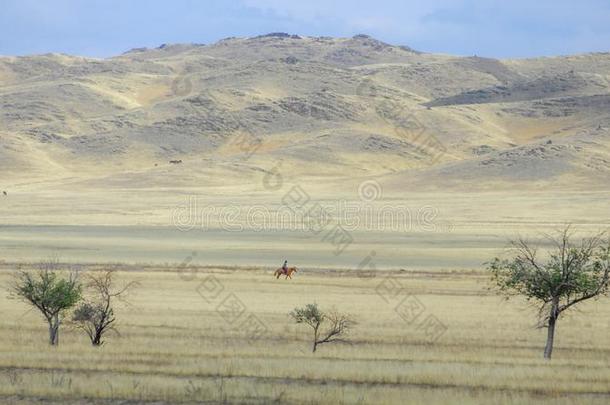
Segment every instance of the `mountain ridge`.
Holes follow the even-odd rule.
[[[59,54],[0,58],[0,168],[9,180],[20,183],[79,178],[84,183],[98,184],[97,179],[119,177],[127,171],[138,171],[146,185],[154,188],[160,174],[190,177],[194,184],[210,181],[210,172],[233,184],[248,183],[278,161],[297,179],[315,174],[334,179],[377,176],[397,190],[407,184],[422,190],[440,184],[464,189],[493,188],[494,179],[527,187],[579,187],[576,179],[586,179],[589,187],[607,189],[610,167],[610,55],[606,53],[523,59],[499,59],[432,54],[388,44],[363,34],[348,38],[308,37],[282,33],[274,33],[248,38],[228,38],[212,44],[166,44],[152,49],[138,48],[104,60]],[[182,160],[183,164],[171,164],[169,160]],[[204,164],[205,170],[191,170]]]

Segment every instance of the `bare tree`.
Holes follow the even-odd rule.
[[[121,300],[126,292],[137,283],[132,282],[119,289],[115,290],[113,281],[114,271],[111,269],[99,274],[91,274],[87,276],[88,280],[86,286],[91,292],[92,297],[82,304],[75,310],[72,320],[75,325],[86,333],[94,346],[100,346],[104,344],[103,338],[106,333],[110,331],[114,331],[118,333],[115,328],[116,318],[113,306],[115,300]]]
[[[610,281],[610,240],[603,240],[604,233],[582,239],[577,243],[573,241],[573,236],[569,225],[555,236],[547,235],[546,239],[551,245],[551,250],[546,260],[539,259],[538,247],[522,238],[512,242],[513,251],[512,258],[508,260],[494,259],[489,265],[494,281],[501,291],[507,295],[522,295],[537,302],[539,310],[539,327],[547,327],[547,339],[543,358],[550,359],[552,354],[555,334],[555,327],[561,313],[581,302],[607,293]]]
[[[325,313],[319,310],[318,306],[315,304],[308,304],[302,308],[295,308],[289,315],[298,323],[303,323],[309,325],[313,330],[313,341],[312,352],[316,352],[318,345],[326,343],[339,342],[347,342],[344,337],[356,323],[347,315],[341,314],[336,311]]]
[[[39,310],[48,323],[49,329],[49,343],[56,346],[59,342],[59,329],[66,311],[76,305],[81,298],[82,288],[76,272],[71,272],[65,277],[59,269],[59,264],[57,260],[51,260],[40,263],[38,270],[34,272],[28,271],[20,271],[16,276],[12,286],[12,292],[26,302]]]

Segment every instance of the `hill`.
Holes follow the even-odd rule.
[[[248,182],[275,161],[285,161],[284,169],[296,177],[318,176],[338,178],[360,176],[390,176],[389,185],[405,182],[422,187],[439,184],[474,188],[516,183],[534,187],[561,185],[578,188],[578,182],[586,180],[587,187],[607,187],[610,170],[610,53],[520,60],[499,60],[477,57],[459,57],[421,53],[404,46],[393,46],[364,35],[347,38],[315,38],[277,33],[251,38],[229,38],[210,45],[191,44],[163,45],[155,49],[136,49],[119,56],[101,60],[56,54],[0,58],[0,168],[13,181],[66,180],[98,183],[103,178],[113,184],[130,171],[141,187],[154,187],[188,172],[194,181],[223,177],[222,182]],[[168,161],[183,160],[179,169]]]

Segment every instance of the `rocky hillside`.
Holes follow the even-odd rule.
[[[24,57],[0,57],[0,170],[7,185],[47,181],[109,187],[151,187],[205,184],[247,183],[279,161],[294,178],[355,178],[377,176],[390,187],[469,187],[480,188],[513,187],[515,183],[536,187],[562,186],[607,188],[610,184],[610,53],[521,60],[501,60],[420,53],[405,46],[393,46],[361,34],[352,38],[305,37],[279,33],[250,38],[229,38],[213,44],[163,45],[155,49],[133,49],[119,56],[102,60],[55,54]]]

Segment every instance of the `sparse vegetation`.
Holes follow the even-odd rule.
[[[523,239],[512,242],[513,250],[512,258],[503,260],[496,258],[489,265],[494,281],[502,292],[508,295],[518,294],[538,303],[540,327],[547,327],[547,338],[544,354],[545,359],[550,359],[552,355],[556,324],[560,316],[563,312],[584,301],[607,293],[610,280],[610,241],[602,239],[602,235],[584,238],[579,243],[575,242],[569,226],[557,236],[550,236],[546,238],[552,247],[547,259],[540,259],[538,247]]]
[[[344,338],[355,324],[355,321],[351,320],[349,316],[338,312],[334,310],[327,313],[321,312],[316,303],[308,304],[302,308],[296,308],[289,314],[297,323],[309,325],[313,330],[312,352],[315,353],[319,345],[327,343],[346,342],[348,341]]]
[[[15,278],[12,289],[15,294],[27,303],[38,309],[48,323],[49,333],[49,343],[56,346],[59,342],[59,328],[67,311],[75,305],[81,299],[82,287],[78,279],[78,274],[72,271],[66,276],[60,272],[58,262],[53,260],[39,264],[39,268],[37,272],[25,271],[20,271]]]
[[[476,272],[396,273],[404,285],[417,292],[426,308],[446,322],[448,330],[439,343],[429,343],[420,329],[404,323],[391,306],[373,292],[379,279],[364,281],[355,275],[339,277],[312,270],[297,283],[278,285],[269,274],[256,270],[233,273],[210,269],[228,292],[235,293],[270,329],[264,339],[254,339],[245,331],[232,327],[214,311],[219,301],[207,302],[195,290],[198,281],[183,281],[172,268],[159,269],[155,271],[117,271],[114,276],[122,283],[141,282],[128,296],[131,307],[118,306],[114,309],[121,324],[121,336],[113,339],[100,350],[92,346],[79,329],[62,328],[62,345],[55,347],[40,346],[41,337],[46,331],[35,312],[24,312],[24,304],[0,294],[0,339],[3,353],[0,357],[0,403],[18,396],[25,403],[44,400],[52,404],[91,402],[169,403],[217,401],[225,397],[228,403],[356,403],[503,404],[543,403],[551,405],[606,404],[609,383],[608,360],[610,324],[599,319],[610,319],[610,300],[584,301],[571,322],[561,323],[561,344],[554,348],[559,361],[545,362],[538,353],[545,331],[530,327],[535,312],[518,296],[509,304],[487,290],[488,273]],[[358,326],[349,332],[350,344],[323,345],[314,357],[302,338],[311,339],[310,327],[287,323],[286,312],[309,303],[315,289],[320,309],[336,307],[339,311],[357,314]],[[10,282],[10,271],[0,271],[0,285]],[[64,385],[52,385],[51,376],[65,375]],[[273,304],[264,291],[273,291]],[[221,377],[225,383],[220,396]]]
[[[591,231],[610,219],[610,53],[602,51],[609,12],[605,3],[533,2],[515,7],[468,2],[423,5],[346,2],[334,6],[273,1],[208,2],[133,2],[119,8],[102,2],[42,2],[7,0],[1,12],[5,34],[0,59],[0,289],[10,285],[11,295],[0,294],[0,404],[375,404],[610,404],[610,300],[596,299],[610,292],[610,240]],[[440,50],[444,37],[456,42],[447,46],[471,55],[477,46],[508,59],[438,54],[386,43],[364,34],[337,38],[317,36],[326,29],[345,34],[358,27]],[[563,220],[577,220],[587,237],[579,238],[568,228],[537,243],[521,237],[509,255],[480,266],[505,246],[504,234],[544,232]],[[107,53],[128,43],[183,39],[190,33],[208,39],[234,28],[249,36],[201,44],[163,44],[154,48],[141,48],[113,57]],[[54,261],[31,265],[57,251],[69,262],[82,261],[90,270],[79,275]],[[283,259],[305,270],[290,282],[277,282],[284,272],[271,273]],[[251,35],[272,25],[285,29],[309,28],[307,37],[283,32]],[[56,52],[72,49],[86,50],[88,57]],[[576,49],[586,54],[551,56]],[[544,48],[548,57],[528,55]]]
[[[113,307],[115,300],[121,300],[130,288],[136,284],[132,282],[119,289],[115,289],[113,279],[114,273],[111,269],[99,274],[91,274],[87,276],[88,279],[87,286],[92,292],[92,297],[82,304],[75,310],[72,320],[77,327],[84,331],[90,339],[93,346],[100,346],[104,344],[103,339],[107,332],[112,331],[118,332],[115,326],[116,319],[115,312]]]

